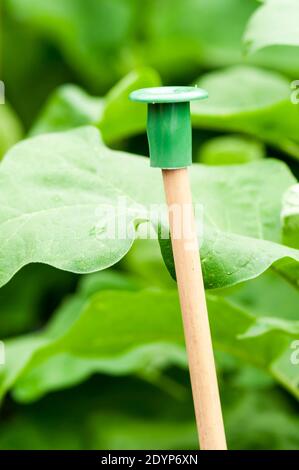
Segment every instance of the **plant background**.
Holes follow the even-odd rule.
[[[6,84],[6,104],[0,107],[0,159],[13,144],[26,137],[91,124],[99,128],[109,148],[147,155],[144,110],[126,102],[130,89],[160,84],[190,84],[198,81],[209,89],[211,108],[193,108],[194,161],[206,163],[210,167],[226,164],[223,175],[234,172],[226,165],[239,164],[242,174],[247,174],[246,165],[273,157],[286,163],[292,172],[280,176],[280,167],[268,166],[256,184],[263,185],[267,202],[277,200],[277,218],[283,203],[283,190],[292,185],[299,173],[299,108],[290,102],[290,82],[299,78],[298,36],[291,38],[291,27],[279,38],[261,38],[257,25],[247,30],[248,42],[243,39],[250,16],[261,6],[253,0],[28,0],[3,0],[1,6],[1,78]],[[95,274],[78,275],[41,264],[31,264],[21,269],[0,291],[0,336],[8,345],[9,371],[21,368],[23,376],[11,381],[6,369],[0,373],[0,387],[2,395],[0,449],[101,449],[150,448],[185,449],[196,448],[197,443],[189,381],[181,335],[175,285],[164,264],[157,242],[138,240],[125,257],[113,267]],[[299,449],[298,389],[299,367],[289,365],[290,343],[299,338],[298,317],[298,273],[281,275],[275,267],[254,274],[255,279],[221,290],[209,290],[216,358],[229,449]],[[41,331],[51,336],[71,328],[66,317],[75,317],[87,308],[92,328],[97,329],[104,348],[91,357],[63,353],[59,349],[42,366],[25,363],[26,355]],[[298,249],[298,199],[296,216],[285,220],[285,244]],[[71,338],[63,341],[78,341],[83,351],[90,338],[83,319]],[[236,175],[221,195],[233,204],[230,185],[242,199],[242,181]],[[251,326],[251,338],[244,340],[233,330],[237,324]],[[267,37],[267,24],[276,21],[272,11],[265,16],[263,32]],[[292,23],[294,2],[289,1],[287,19]],[[260,194],[254,190],[249,205],[255,205]],[[144,330],[153,332],[149,340],[140,339]],[[170,330],[174,344],[164,344]],[[123,339],[126,333],[132,336],[128,344]],[[0,186],[0,195],[7,190]],[[268,47],[260,48],[263,40]],[[229,308],[223,302],[232,301]]]

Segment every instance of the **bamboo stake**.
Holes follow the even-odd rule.
[[[201,450],[226,450],[226,443],[219,395],[211,339],[200,260],[190,187],[187,168],[173,170],[162,170],[166,198],[169,209],[169,219],[176,273],[181,306],[192,388],[195,412]],[[177,229],[176,222],[182,216],[187,229],[182,231]],[[179,207],[179,215],[176,214]]]
[[[151,166],[162,169],[166,197],[168,205],[172,244],[186,343],[196,419],[201,450],[226,450],[226,444],[212,345],[198,245],[190,185],[188,177],[187,166],[192,165],[192,141],[190,111],[190,101],[208,98],[207,91],[194,87],[159,87],[137,90],[131,93],[130,98],[134,101],[148,103],[148,109],[147,132],[149,141]],[[180,219],[178,228],[176,220],[178,214]]]

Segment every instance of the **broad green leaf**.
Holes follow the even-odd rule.
[[[97,281],[95,278],[93,286],[95,293],[86,297],[82,291],[60,309],[46,330],[39,334],[9,341],[6,345],[7,364],[3,368],[0,377],[0,389],[2,395],[12,388],[16,399],[23,401],[33,400],[49,391],[73,385],[85,379],[93,373],[102,372],[117,375],[136,373],[146,378],[155,377],[157,372],[171,364],[185,366],[184,344],[179,305],[176,291],[143,290],[134,292],[118,290],[117,294],[112,290],[97,291]],[[299,379],[296,367],[293,368],[291,380],[286,379],[283,374],[284,370],[272,371],[272,364],[289,351],[291,342],[298,336],[298,322],[255,316],[228,299],[209,294],[207,299],[214,346],[218,350],[227,352],[269,372],[280,381],[294,394],[298,396],[297,384]]]
[[[299,14],[299,4],[297,0],[265,0],[264,4],[259,7],[250,19],[245,33],[244,40],[248,50],[251,53],[268,46],[278,45],[295,46],[299,46],[299,26],[298,22]]]
[[[247,330],[245,334],[240,336],[240,338],[250,338],[250,336],[261,335],[276,331],[286,332],[293,336],[293,340],[289,340],[284,351],[273,361],[270,367],[270,373],[292,393],[298,396],[299,377],[298,374],[298,359],[292,361],[292,357],[299,358],[299,345],[297,340],[299,333],[298,308],[299,296],[298,290],[283,279],[278,277],[274,271],[270,270],[258,278],[240,285],[236,288],[223,290],[223,295],[228,296],[229,301],[240,308],[249,312],[255,316],[256,320],[255,324]],[[285,319],[293,321],[286,322]]]
[[[31,135],[35,135],[50,132],[60,131],[91,124],[98,125],[101,131],[103,137],[106,142],[114,141],[145,130],[146,126],[146,107],[135,104],[129,101],[129,93],[135,89],[160,85],[160,80],[156,72],[149,68],[141,68],[129,74],[114,87],[110,91],[104,98],[92,97],[78,87],[73,85],[65,85],[59,88],[53,94],[38,118],[31,131]]]
[[[257,278],[241,284],[230,289],[226,289],[222,291],[222,295],[227,296],[230,300],[257,317],[270,317],[273,319],[283,319],[299,321],[298,312],[299,292],[297,288],[291,284],[285,279],[278,275],[274,270],[270,269],[265,273]]]
[[[246,163],[264,158],[264,149],[261,143],[254,140],[238,136],[230,135],[228,136],[224,136],[216,137],[207,141],[200,149],[198,159],[202,163],[212,165],[237,164]]]
[[[22,130],[21,125],[15,114],[8,104],[0,104],[0,161],[6,152],[6,151],[17,142],[22,138]]]
[[[116,291],[119,290],[134,291],[139,289],[142,285],[139,278],[133,276],[127,273],[125,275],[121,272],[115,271],[111,269],[103,271],[91,275],[83,276],[80,283],[80,294],[87,298],[95,293],[99,291],[106,290],[112,290]]]
[[[159,246],[156,240],[153,240],[137,238],[137,239],[131,249],[123,259],[121,262],[121,266],[135,277],[138,277],[139,282],[145,287],[149,286],[162,288],[164,289],[175,288],[176,286],[175,280],[171,277],[164,263]]]
[[[282,215],[283,228],[284,240],[287,245],[297,248],[299,248],[299,184],[290,187],[284,196],[283,202]]]
[[[257,320],[255,325],[247,330],[244,334],[239,337],[244,338],[251,338],[265,334],[272,331],[279,331],[295,336],[299,334],[299,321],[291,323],[281,319],[274,318],[268,317]]]
[[[273,364],[277,362],[280,358],[292,352],[290,348],[292,343],[298,335],[298,322],[280,319],[281,320],[264,317],[256,317],[247,310],[239,307],[235,303],[224,298],[208,295],[208,307],[214,345],[215,348],[229,353],[238,357],[243,361],[247,362],[268,371],[277,381],[283,385],[295,396],[299,398],[298,388],[299,378],[297,367],[293,366],[291,375],[286,379],[283,368],[273,369]]]
[[[209,73],[198,80],[197,85],[209,91],[209,99],[200,103],[196,102],[192,104],[192,115],[194,127],[208,128],[233,132],[242,132],[258,138],[267,143],[284,151],[294,157],[299,158],[299,107],[292,104],[290,97],[291,91],[288,80],[276,73],[246,66],[238,66],[219,71]]]
[[[35,262],[46,263],[58,268],[78,273],[94,272],[111,266],[120,260],[129,251],[136,236],[136,227],[144,221],[157,224],[156,204],[161,204],[164,200],[160,173],[148,166],[148,159],[110,150],[101,143],[98,132],[95,128],[87,127],[63,133],[42,135],[19,144],[6,155],[0,170],[0,191],[1,195],[0,214],[0,285],[4,284],[24,265]],[[217,167],[194,165],[191,171],[191,178],[195,203],[204,206],[204,234],[201,254],[206,286],[211,288],[228,286],[256,277],[274,263],[280,261],[276,267],[297,283],[299,252],[280,244],[281,237],[280,214],[282,193],[295,182],[285,164],[272,160],[232,167]],[[170,271],[174,272],[173,262],[169,238],[160,238],[163,257]],[[117,232],[122,228],[126,229],[119,237]]]
[[[292,393],[296,392],[295,393],[298,398],[299,383],[298,380],[298,366],[299,352],[298,333],[297,336],[293,341],[289,343],[289,347],[280,355],[276,359],[271,365],[271,372],[283,386],[287,389]]]
[[[104,372],[114,375],[122,375],[134,372],[147,377],[155,376],[155,371],[172,364],[185,365],[185,358],[177,298],[175,292],[161,296],[152,292],[138,292],[132,297],[129,292],[119,290],[115,296],[115,291],[101,292],[86,299],[82,293],[72,299],[59,311],[51,324],[42,334],[6,342],[7,369],[3,368],[0,380],[1,395],[10,389],[16,380],[22,381],[22,376],[25,372],[23,385],[15,392],[19,400],[26,400],[34,398],[51,389],[66,387],[83,380],[95,372]],[[165,315],[155,314],[153,319],[148,313],[155,309],[157,300],[159,303],[159,312],[165,309]],[[173,314],[178,316],[174,322]]]
[[[52,354],[32,371],[29,371],[30,378],[28,382],[16,392],[19,400],[25,401],[34,399],[52,390],[71,387],[98,372],[108,373],[112,375],[122,375],[135,372],[152,381],[156,381],[156,376],[161,367],[166,367],[168,363],[181,365],[185,363],[184,351],[176,346],[153,344],[151,345],[143,345],[127,352],[118,357],[100,359],[83,357],[63,351]],[[138,290],[141,286],[139,280],[129,275],[123,275],[111,270],[106,270],[82,278],[78,294],[72,297],[62,305],[53,318],[43,334],[37,339],[34,335],[6,342],[6,353],[9,370],[1,379],[2,392],[9,389],[12,383],[23,371],[24,364],[31,360],[40,345],[44,345],[55,342],[57,338],[64,337],[73,324],[81,314],[87,301],[92,298],[93,294],[106,290],[113,291],[114,297],[121,290],[131,291]],[[111,332],[112,338],[114,329],[112,327]],[[25,357],[25,363],[20,358]]]
[[[103,106],[103,99],[90,96],[79,87],[74,85],[63,85],[55,91],[48,101],[38,117],[30,132],[32,136],[45,133],[65,130],[82,126],[88,124],[92,124],[98,121],[101,115]]]
[[[104,140],[108,142],[138,133],[144,132],[146,128],[147,108],[137,103],[132,103],[129,99],[129,94],[133,91],[140,88],[153,87],[161,85],[161,81],[158,75],[153,69],[147,68],[142,68],[131,73],[114,86],[106,96],[104,103],[103,111],[100,119],[98,125]]]

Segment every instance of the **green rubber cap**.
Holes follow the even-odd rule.
[[[159,87],[140,89],[133,92],[129,95],[131,100],[143,103],[148,103],[147,131],[150,151],[150,159],[152,167],[158,167],[164,169],[174,169],[186,167],[192,164],[192,136],[190,110],[190,101],[195,100],[204,99],[209,96],[205,90],[195,87]]]

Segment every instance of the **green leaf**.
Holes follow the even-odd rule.
[[[298,370],[294,364],[292,368],[292,374],[286,379],[282,366],[275,372],[272,366],[282,357],[286,355],[291,355],[291,345],[298,335],[298,322],[280,319],[281,320],[264,317],[256,317],[247,310],[239,307],[234,303],[224,298],[208,295],[208,307],[214,345],[217,349],[227,352],[238,357],[244,361],[268,371],[273,377],[290,391],[295,396],[299,399],[298,387],[299,379]]]
[[[246,66],[237,66],[220,71],[212,72],[204,76],[197,81],[197,85],[209,91],[209,99],[201,103],[196,102],[192,104],[192,115],[194,127],[208,128],[233,132],[242,132],[258,138],[267,143],[284,151],[294,157],[299,158],[299,108],[290,102],[290,85],[287,79],[276,73]]]
[[[133,276],[138,277],[139,283],[145,288],[149,286],[167,289],[176,287],[175,280],[171,277],[163,261],[159,245],[156,240],[142,239],[137,239],[131,249],[123,259],[121,265],[125,271],[129,271]]]
[[[281,277],[272,269],[266,272],[257,278],[241,284],[232,288],[222,291],[223,295],[228,296],[229,300],[235,303],[252,314],[257,317],[270,317],[273,319],[284,319],[298,321],[298,310],[297,306],[299,298],[299,290],[285,279]]]
[[[185,359],[180,317],[174,321],[173,314],[179,314],[176,292],[170,292],[162,296],[153,292],[130,293],[119,291],[116,296],[114,290],[95,294],[86,300],[82,294],[72,299],[62,308],[44,333],[38,336],[15,340],[6,343],[7,368],[3,368],[0,378],[1,395],[17,381],[21,385],[14,391],[19,400],[32,400],[49,390],[69,386],[85,379],[94,372],[104,372],[114,375],[122,375],[135,372],[150,378],[159,369],[170,364],[185,365]],[[154,309],[156,301],[160,302],[159,312],[153,318],[147,313]],[[165,310],[165,315],[160,314],[160,308]],[[146,305],[146,310],[142,306]]]
[[[129,136],[133,134],[144,132],[146,128],[147,111],[146,106],[143,106],[138,103],[132,103],[129,99],[129,95],[132,91],[141,88],[161,86],[161,81],[159,75],[153,69],[147,68],[142,68],[130,73],[115,86],[110,90],[105,99],[102,115],[98,124],[104,139],[107,142]]]
[[[159,172],[149,167],[147,159],[110,150],[101,143],[97,129],[89,127],[63,133],[43,135],[23,142],[15,147],[6,155],[0,170],[1,203],[0,208],[0,285],[4,284],[24,265],[35,262],[46,263],[58,268],[77,273],[87,273],[104,269],[118,262],[129,250],[136,236],[136,227],[144,221],[151,220],[155,225],[157,215],[150,205],[165,202]],[[297,283],[299,251],[280,245],[281,236],[280,215],[282,193],[295,182],[285,164],[271,160],[233,167],[215,167],[196,165],[191,170],[194,202],[204,206],[204,236],[201,253],[206,286],[211,288],[228,286],[256,277],[274,263],[280,261],[276,267]],[[161,238],[160,242],[164,259],[170,271],[174,272],[173,262],[169,239]],[[120,238],[116,231],[121,216],[125,230]]]
[[[92,124],[98,121],[101,115],[103,106],[103,99],[90,96],[79,87],[74,85],[63,85],[57,89],[49,99],[37,119],[30,132],[32,136],[45,133],[65,130],[82,126],[88,124]]]
[[[129,74],[113,87],[107,95],[103,98],[92,97],[78,87],[73,85],[65,85],[57,89],[48,101],[33,127],[30,134],[35,135],[50,132],[60,131],[91,124],[98,125],[101,131],[103,137],[106,142],[114,141],[144,131],[146,127],[146,107],[130,102],[129,97],[130,92],[138,88],[156,86],[160,86],[160,80],[156,72],[149,68],[141,68]]]
[[[264,157],[264,149],[261,143],[257,141],[236,135],[231,135],[225,136],[216,137],[207,141],[200,149],[198,159],[202,163],[211,165],[238,164],[245,163],[258,160]]]
[[[244,40],[248,51],[252,53],[260,49],[270,46],[276,45],[299,46],[299,26],[298,22],[299,14],[299,4],[297,0],[265,0],[264,4],[257,9],[250,19],[245,33]]]
[[[10,242],[10,236],[5,235],[3,239],[2,261],[0,271],[7,279],[28,262],[37,262],[42,253],[41,262],[75,272],[89,272],[110,266],[122,258],[131,246],[134,236],[119,240],[102,240],[97,237],[97,230],[101,235],[101,212],[96,212],[117,201],[117,197],[126,194],[112,179],[118,178],[119,154],[110,152],[107,148],[101,145],[98,131],[93,128],[84,128],[65,134],[52,134],[41,136],[15,147],[11,155],[7,157],[3,163],[1,175],[2,202],[3,216],[2,221],[9,230],[18,227],[16,234],[11,234],[16,243],[15,247],[16,251],[4,262],[6,247]],[[133,160],[138,168],[143,162],[135,157],[128,157],[124,155],[126,164]],[[128,225],[133,227],[135,214],[128,214]],[[8,182],[14,172],[14,183],[19,185],[19,190]],[[7,277],[7,267],[11,274]],[[133,202],[132,211],[137,204]],[[24,149],[27,156],[24,160]],[[16,183],[18,176],[21,182]],[[23,235],[18,235],[20,229]],[[9,184],[10,188],[3,189]]]
[[[68,387],[77,383],[97,372],[104,372],[113,375],[136,374],[149,379],[156,376],[158,371],[172,364],[186,367],[183,335],[177,291],[145,290],[133,292],[118,290],[116,295],[114,290],[96,290],[102,286],[101,274],[97,274],[87,296],[83,288],[58,311],[44,332],[34,335],[9,341],[6,345],[7,362],[0,376],[0,390],[2,395],[12,387],[15,399],[22,401],[31,401],[52,390]],[[297,384],[299,379],[297,368],[293,367],[291,379],[287,380],[283,374],[284,369],[272,370],[272,366],[290,350],[290,344],[298,336],[298,322],[262,317],[256,317],[230,300],[210,293],[207,298],[214,348],[227,352],[269,372],[293,393],[298,396]]]
[[[22,130],[20,122],[11,108],[8,104],[0,104],[0,161],[6,152],[6,151],[17,142],[22,138]]]
[[[298,357],[298,344],[297,340],[299,331],[298,312],[298,303],[299,299],[298,284],[297,289],[285,280],[278,277],[274,270],[270,270],[258,278],[232,289],[226,289],[223,293],[228,300],[243,310],[249,312],[256,317],[255,323],[243,334],[239,335],[240,340],[252,337],[267,335],[280,332],[283,336],[285,334],[291,335],[278,355],[271,363],[270,368],[270,373],[274,378],[298,398],[299,383],[298,366],[296,362],[292,360],[292,356]]]
[[[83,276],[80,283],[80,294],[87,298],[95,293],[99,291],[106,290],[112,290],[116,291],[119,290],[134,291],[139,289],[141,285],[139,278],[133,276],[127,273],[124,275],[123,273],[110,269],[89,275]]]

